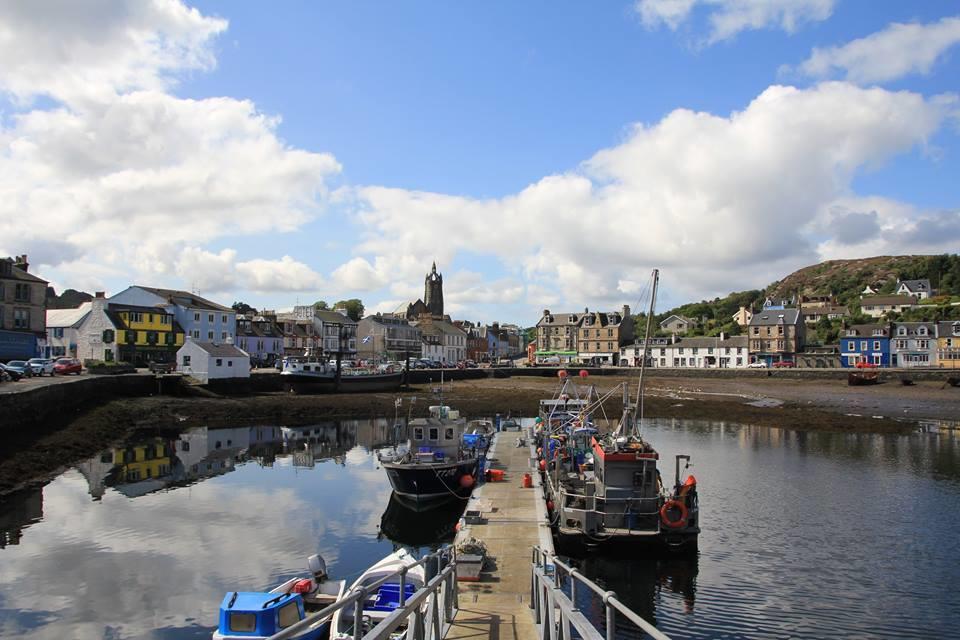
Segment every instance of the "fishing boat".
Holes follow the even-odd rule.
[[[408,439],[406,446],[398,449],[396,454],[378,456],[395,493],[412,500],[419,501],[454,497],[467,498],[476,482],[488,444],[489,434],[484,423],[477,421],[469,423],[455,410],[443,404],[429,407],[429,417],[410,420],[407,425]]]
[[[699,507],[696,480],[692,475],[680,482],[680,462],[690,463],[690,455],[676,455],[676,477],[672,490],[664,487],[658,467],[660,455],[643,437],[643,383],[646,357],[643,358],[637,388],[637,401],[632,403],[627,385],[620,385],[603,397],[595,399],[560,395],[551,402],[542,403],[538,445],[541,469],[551,521],[560,546],[595,546],[607,543],[651,543],[676,551],[695,550],[699,531]],[[613,393],[623,392],[624,410],[614,429],[602,435],[594,424],[591,417]],[[647,330],[650,335],[659,271],[654,270]]]
[[[295,577],[266,592],[230,592],[225,595],[220,607],[218,628],[213,634],[213,640],[257,640],[267,638],[336,602],[344,594],[345,580],[327,580],[325,561],[318,554],[307,558],[312,577]],[[327,637],[330,628],[331,616],[324,616],[293,637],[299,640],[313,640]]]
[[[320,356],[313,349],[307,348],[303,355],[285,357],[282,362],[281,377],[287,390],[295,392],[324,391],[355,392],[371,392],[390,391],[398,389],[403,381],[403,372],[381,372],[360,368],[339,365]]]
[[[858,386],[878,384],[879,380],[880,372],[875,370],[865,370],[863,371],[852,371],[848,373],[848,386]]]
[[[402,607],[411,596],[425,584],[425,571],[423,565],[416,565],[417,560],[408,550],[400,549],[387,556],[366,570],[350,587],[347,594],[374,587],[362,605],[360,634],[366,633],[394,611]],[[355,633],[355,612],[353,606],[348,606],[335,612],[332,619],[329,636],[331,640],[343,640],[360,636]],[[390,576],[407,567],[401,594],[400,575]]]

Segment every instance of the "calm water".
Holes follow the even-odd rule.
[[[461,506],[456,504],[429,514],[414,514],[396,502],[370,451],[392,439],[387,422],[353,421],[290,431],[274,427],[190,431],[170,438],[147,434],[77,465],[42,488],[7,497],[0,505],[0,637],[63,638],[209,638],[224,591],[240,588],[264,588],[303,570],[308,554],[322,553],[333,575],[351,578],[399,544],[424,548],[436,539],[449,539]],[[699,485],[703,526],[698,559],[593,556],[580,561],[583,567],[674,638],[960,637],[960,536],[960,442],[954,433],[901,436],[829,434],[676,421],[653,423],[645,433],[662,453],[664,480],[673,478],[672,455],[691,452]],[[599,610],[585,600],[584,611]]]

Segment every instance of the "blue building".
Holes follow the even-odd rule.
[[[134,285],[116,294],[109,299],[110,304],[130,305],[144,307],[160,307],[174,316],[176,321],[187,335],[198,341],[220,344],[226,343],[228,338],[234,342],[236,338],[236,312],[232,309],[185,291],[154,288]]]
[[[862,324],[860,325],[852,325],[843,331],[839,339],[840,343],[841,361],[842,366],[848,368],[856,367],[858,363],[866,363],[882,367],[891,367],[891,351],[890,344],[891,332],[890,325],[874,324]]]

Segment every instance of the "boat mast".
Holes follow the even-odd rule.
[[[651,331],[657,291],[659,274],[659,269],[654,269],[652,275],[653,282],[645,332],[643,355],[641,361],[640,373],[638,383],[638,401],[634,408],[633,435],[640,437],[642,432],[642,424],[644,409],[644,395],[643,388],[644,374],[647,358],[650,351]],[[637,418],[637,406],[639,406],[639,421]]]

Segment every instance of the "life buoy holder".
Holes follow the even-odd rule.
[[[660,510],[660,514],[661,520],[665,526],[675,529],[685,527],[688,517],[688,511],[686,505],[682,502],[678,500],[669,500],[664,503]],[[672,519],[670,514],[673,510],[677,510],[679,513],[679,519]]]

